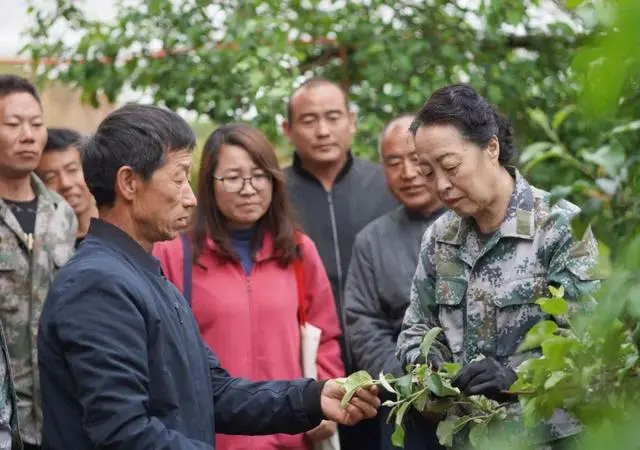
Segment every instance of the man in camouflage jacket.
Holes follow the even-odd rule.
[[[548,296],[548,285],[564,286],[565,297],[575,309],[581,297],[592,292],[598,285],[595,273],[597,262],[597,242],[589,229],[580,241],[573,238],[570,227],[571,220],[579,211],[578,207],[564,200],[550,206],[548,193],[531,186],[516,170],[510,170],[515,176],[515,186],[505,218],[499,229],[486,240],[478,232],[472,218],[461,218],[451,211],[440,217],[426,232],[423,238],[418,266],[412,284],[410,300],[397,346],[397,355],[404,364],[421,363],[419,346],[425,333],[433,327],[441,327],[443,332],[431,349],[428,362],[436,366],[449,360],[464,365],[480,356],[490,356],[512,370],[536,353],[515,354],[528,329],[546,316],[535,302],[538,298]],[[550,441],[573,435],[579,430],[578,423],[562,411],[557,411],[544,428]]]
[[[0,200],[0,316],[6,336],[8,349],[12,364],[18,401],[18,411],[22,438],[28,442],[39,443],[42,423],[41,401],[36,349],[38,323],[43,303],[56,272],[72,255],[76,236],[77,220],[71,207],[58,195],[48,189],[34,174],[32,178],[38,197],[35,231],[32,242],[24,238],[20,225],[4,201]]]
[[[0,396],[5,402],[5,408],[0,408],[0,450],[7,448],[21,448],[21,439],[28,450],[41,447],[42,415],[38,363],[36,349],[38,324],[44,300],[57,270],[69,259],[73,252],[77,228],[77,219],[72,209],[61,196],[48,189],[33,172],[46,141],[46,130],[43,124],[41,103],[36,89],[28,80],[12,75],[0,75],[0,320],[7,342],[1,353],[10,359],[10,369],[5,366],[4,389]],[[11,434],[2,434],[2,412],[10,417]],[[9,443],[12,434],[14,443]]]

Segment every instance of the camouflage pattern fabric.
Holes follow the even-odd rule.
[[[48,189],[36,176],[32,174],[32,183],[38,197],[38,202],[33,243],[28,241],[15,217],[4,202],[0,199],[0,320],[5,332],[8,351],[10,357],[18,403],[17,405],[20,434],[26,443],[41,444],[42,415],[38,365],[36,349],[38,323],[43,303],[56,271],[72,256],[77,229],[77,219],[71,207],[56,193]]]
[[[586,306],[580,299],[587,297],[600,284],[596,272],[598,248],[596,240],[589,229],[580,241],[573,238],[570,228],[571,219],[580,211],[578,207],[564,200],[550,206],[549,193],[531,186],[516,169],[510,169],[516,185],[505,218],[499,229],[487,239],[482,239],[472,218],[461,218],[449,211],[428,228],[423,238],[418,265],[411,287],[410,304],[406,312],[397,348],[397,356],[403,364],[414,364],[420,355],[419,345],[425,333],[433,327],[443,327],[443,332],[432,347],[428,362],[437,366],[446,360],[466,364],[478,356],[492,356],[515,370],[522,361],[536,355],[536,351],[516,355],[516,350],[528,330],[543,318],[555,320],[562,326],[560,318],[546,316],[535,303],[538,298],[549,295],[548,285],[564,286],[565,297],[574,309]],[[557,411],[543,431],[551,439],[574,435],[579,429],[578,423],[562,411]]]
[[[0,324],[0,424],[0,450],[22,450],[22,442],[19,433],[17,413],[17,402],[14,384],[10,364],[10,360],[7,349],[4,331]]]

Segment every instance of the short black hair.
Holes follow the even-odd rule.
[[[193,151],[196,141],[195,135],[186,121],[176,113],[167,109],[149,105],[128,104],[110,113],[100,124],[95,134],[81,144],[82,163],[86,182],[96,201],[97,207],[112,207],[115,202],[115,184],[117,171],[124,166],[129,166],[146,180],[150,179],[154,172],[164,164],[168,152],[183,150]]]
[[[53,151],[60,151],[65,150],[71,146],[78,146],[82,138],[81,134],[69,128],[48,128],[47,131],[48,134],[47,141],[44,148],[44,152]]]
[[[348,99],[348,95],[340,85],[334,81],[320,76],[316,76],[310,78],[306,80],[297,87],[291,94],[287,103],[287,119],[289,123],[293,123],[293,113],[292,100],[296,93],[306,88],[310,88],[315,87],[322,85],[329,85],[333,86],[337,88],[343,93],[345,105],[346,109],[349,110]]]
[[[11,74],[0,74],[0,99],[8,95],[16,93],[27,93],[33,96],[40,105],[42,103],[37,89],[33,83],[26,78]]]
[[[421,108],[418,112],[416,118],[411,125],[410,132],[415,136],[419,128],[427,125],[440,124],[450,124],[456,127],[463,137],[483,148],[487,146],[492,136],[496,136],[500,145],[499,164],[506,165],[518,154],[515,146],[513,129],[509,120],[505,117],[473,88],[467,84],[454,84],[437,90]]]

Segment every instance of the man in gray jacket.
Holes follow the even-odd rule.
[[[344,91],[332,81],[321,78],[310,78],[291,94],[283,129],[295,148],[293,165],[285,170],[288,193],[303,229],[315,243],[321,257],[331,283],[337,310],[344,334],[343,289],[355,236],[369,222],[396,208],[399,203],[388,193],[381,165],[353,157],[350,151],[355,131],[355,113],[349,110],[347,97]],[[377,422],[365,421],[356,427],[340,428],[341,450],[376,450],[379,439]],[[350,373],[359,368],[352,365],[348,353],[348,346],[342,339],[342,354],[346,369]]]
[[[370,223],[356,237],[345,288],[346,332],[355,364],[375,376],[383,372],[402,376],[403,370],[395,355],[396,342],[400,332],[405,310],[409,303],[409,293],[418,258],[422,236],[429,225],[443,213],[444,209],[435,195],[427,189],[425,181],[420,173],[416,153],[408,133],[413,116],[405,115],[392,120],[385,128],[380,137],[380,153],[389,190],[400,202],[402,206]],[[417,414],[409,420],[405,450],[438,448],[434,424],[421,419]],[[380,416],[382,449],[393,448],[389,440],[394,426],[386,424],[386,411],[382,410]]]

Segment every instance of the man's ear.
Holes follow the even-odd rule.
[[[282,129],[286,137],[290,140],[291,140],[291,125],[287,119],[285,119],[282,124]]]
[[[350,131],[352,136],[355,135],[356,131],[356,113],[352,111],[351,110],[348,114],[350,123]]]
[[[130,166],[121,166],[116,173],[115,186],[116,195],[117,193],[124,199],[129,202],[133,201],[137,190],[141,181],[140,176],[134,172]]]

